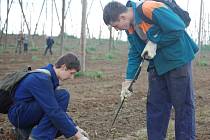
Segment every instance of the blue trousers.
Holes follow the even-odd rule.
[[[51,55],[53,54],[52,51],[52,46],[47,46],[45,50],[44,55],[46,56],[48,49]]]
[[[149,86],[147,102],[147,131],[149,140],[164,140],[166,137],[167,130],[170,118],[170,114],[172,105],[175,111],[175,134],[176,140],[195,140],[195,103],[193,87],[192,72],[191,63],[189,63],[170,71],[163,75],[158,76],[154,68],[149,71]]]
[[[36,101],[29,103],[27,107],[28,109],[29,110],[24,109],[24,112],[19,113],[18,116],[18,120],[17,122],[13,122],[13,124],[15,124],[17,136],[18,136],[18,140],[28,140],[29,135],[31,134],[32,139],[35,140],[54,140],[55,137],[58,131],[54,126],[47,116],[40,107],[38,103]],[[66,112],[68,105],[70,97],[70,95],[67,91],[63,89],[60,89],[55,91],[55,96],[61,108]],[[27,121],[23,122],[22,120],[26,120],[26,118],[28,118]]]

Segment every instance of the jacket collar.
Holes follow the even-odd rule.
[[[46,69],[49,71],[50,71],[51,75],[51,80],[53,84],[54,89],[56,89],[59,85],[59,80],[53,68],[53,65],[52,64],[48,64],[48,65],[41,68]]]

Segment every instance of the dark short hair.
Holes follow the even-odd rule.
[[[59,58],[58,59],[56,63],[55,62],[55,67],[58,68],[59,68],[64,64],[66,65],[67,69],[75,69],[77,72],[80,71],[81,67],[80,66],[80,62],[75,54],[72,53],[68,53],[64,55]]]
[[[116,22],[118,19],[120,14],[125,12],[127,11],[127,7],[121,3],[120,2],[112,1],[113,2],[109,2],[105,7],[103,11],[103,19],[106,25],[110,25],[111,22]]]

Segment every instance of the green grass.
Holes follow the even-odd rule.
[[[201,52],[210,52],[210,45],[203,45],[205,46],[201,47]]]
[[[201,59],[201,60],[197,62],[198,67],[199,66],[203,66],[201,67],[205,66],[208,66],[208,61],[204,59]]]
[[[39,48],[31,48],[30,51],[34,51],[35,53],[35,51],[39,51]]]
[[[115,57],[113,53],[109,53],[105,54],[105,60],[112,61],[114,58],[115,60]]]
[[[86,49],[86,53],[91,53],[96,52],[96,48],[94,47],[87,47]]]
[[[91,56],[91,60],[103,60],[107,61],[116,62],[118,60],[119,60],[117,56],[118,56],[118,53],[114,51],[110,52],[109,52],[103,55],[95,55],[95,54]]]
[[[33,62],[41,60],[38,56],[32,56],[32,60]]]
[[[85,72],[79,72],[75,74],[75,77],[86,77],[95,79],[100,78],[102,78],[104,75],[104,73],[100,71],[87,71]]]

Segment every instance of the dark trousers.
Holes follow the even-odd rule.
[[[24,43],[24,52],[27,53],[28,51],[28,44],[26,43]]]
[[[21,54],[23,45],[22,42],[18,41],[17,44],[15,51],[15,53],[17,53]]]
[[[18,114],[18,121],[12,123],[16,125],[17,140],[28,140],[28,139],[31,134],[32,139],[35,140],[54,140],[58,131],[54,126],[47,116],[40,107],[40,105],[35,101],[34,101],[26,108],[28,108],[27,112],[24,108],[25,111]],[[55,91],[55,96],[61,108],[66,112],[68,105],[70,97],[70,95],[67,91],[63,89],[60,89]],[[26,121],[24,123],[24,120],[28,120]]]
[[[195,140],[195,103],[193,85],[192,74],[191,63],[189,63],[168,72],[162,76],[158,76],[155,70],[151,69],[149,72],[149,88],[147,102],[147,124],[148,140],[164,140],[166,137],[167,130],[170,118],[170,114],[172,105],[175,111],[175,134],[176,140]]]
[[[52,51],[52,46],[47,46],[44,53],[45,57],[48,51],[48,49],[51,55],[53,54]]]

